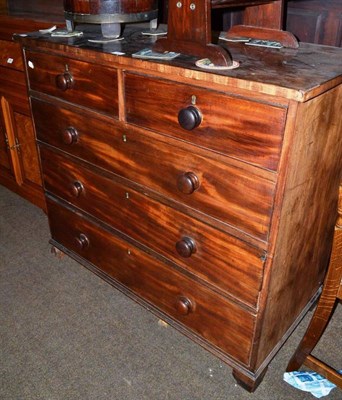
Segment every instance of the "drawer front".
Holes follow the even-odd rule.
[[[70,250],[76,253],[94,265],[144,299],[157,307],[165,313],[178,321],[196,334],[218,347],[224,352],[243,363],[248,364],[255,321],[255,317],[235,304],[216,294],[205,287],[149,256],[143,252],[83,218],[78,214],[60,206],[48,199],[48,212],[51,230],[53,239]]]
[[[178,211],[164,205],[142,194],[124,186],[109,177],[101,175],[67,157],[41,146],[40,151],[43,170],[45,189],[100,219],[115,228],[163,255],[202,279],[256,308],[262,278],[263,266],[262,251],[202,223]]]
[[[117,74],[116,70],[98,65],[70,59],[62,56],[56,56],[27,51],[26,58],[30,89],[48,94],[79,105],[84,106],[109,115],[114,116],[118,116],[118,97]]]
[[[74,155],[147,187],[202,213],[207,214],[263,240],[267,240],[273,201],[274,183],[257,174],[258,170],[253,168],[243,169],[200,155],[195,154],[185,148],[181,149],[170,138],[167,143],[157,140],[161,136],[145,131],[121,126],[113,121],[106,123],[91,116],[77,113],[34,100],[32,103],[38,139],[57,147]],[[65,144],[63,140],[65,128],[74,126],[78,133],[77,139],[70,144]],[[46,115],[50,117],[47,122]]]
[[[275,171],[279,160],[286,115],[286,109],[242,99],[230,97],[224,94],[186,85],[151,78],[133,74],[125,74],[125,88],[127,120],[128,122],[170,135],[195,144]],[[200,124],[191,130],[183,129],[178,120],[178,116],[192,127],[196,122],[196,113],[194,109],[199,110],[202,120]]]
[[[0,40],[0,66],[2,66],[17,70],[24,71],[24,69],[21,52],[20,45],[16,43],[4,40]]]

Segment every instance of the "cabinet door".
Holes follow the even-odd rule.
[[[21,108],[21,106],[11,101],[10,97],[1,96],[1,107],[5,141],[1,146],[1,153],[3,156],[5,166],[7,170],[11,169],[13,177],[18,185],[25,183],[32,183],[37,185],[41,185],[41,180],[39,167],[37,150],[35,142],[33,128],[31,119]],[[4,156],[6,151],[7,157]]]
[[[2,112],[0,112],[0,174],[5,174],[8,176],[12,176],[14,179],[14,176],[12,172],[12,166],[9,147],[8,139],[5,126],[4,117]]]
[[[23,178],[21,162],[20,152],[18,139],[15,132],[15,128],[12,108],[10,104],[3,95],[1,98],[1,107],[3,122],[5,130],[5,142],[9,157],[10,164],[12,173],[14,178],[18,185],[22,185],[23,181]]]

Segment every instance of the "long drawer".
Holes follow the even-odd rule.
[[[169,316],[175,318],[190,330],[242,363],[248,366],[255,324],[255,317],[249,312],[215,293],[177,271],[167,266],[145,253],[121,240],[93,223],[83,218],[81,214],[61,206],[48,198],[48,212],[52,237],[56,241],[71,251],[79,255],[122,284],[136,294],[157,307]]]
[[[125,74],[125,93],[127,121],[195,144],[272,170],[276,170],[280,155],[287,110],[283,107],[257,102],[241,98],[234,98],[226,94],[196,87],[130,73]],[[178,116],[188,125],[186,130],[179,123]],[[199,125],[192,128],[196,123],[196,115],[198,119]]]
[[[38,139],[69,153],[163,194],[167,197],[183,203],[192,208],[215,218],[263,240],[267,241],[275,187],[275,183],[267,179],[254,167],[247,168],[242,164],[237,166],[214,159],[208,151],[205,155],[195,153],[184,145],[180,149],[178,140],[161,141],[158,134],[119,124],[112,120],[104,121],[89,113],[84,114],[32,99],[32,105]],[[45,115],[51,116],[47,122]]]
[[[29,83],[29,88],[82,106],[90,108],[117,118],[118,112],[118,93],[117,70],[96,64],[88,63],[68,58],[63,56],[49,55],[42,53],[26,51],[26,58]]]
[[[163,255],[202,279],[235,297],[256,308],[263,275],[263,252],[229,235],[219,231],[207,225],[176,210],[154,200],[115,181],[112,177],[103,175],[69,157],[56,152],[44,146],[40,146],[40,150],[45,189],[69,202],[150,248]]]

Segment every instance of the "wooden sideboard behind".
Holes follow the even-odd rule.
[[[297,1],[288,1],[287,10],[287,29],[296,35],[301,41],[340,47],[342,46],[342,2],[339,0],[311,0]]]
[[[37,149],[27,92],[27,87],[20,45],[12,40],[13,32],[24,32],[41,27],[47,27],[46,23],[5,16],[0,16],[0,183],[42,208],[46,208]]]

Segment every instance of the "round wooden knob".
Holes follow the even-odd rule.
[[[62,74],[60,74],[56,76],[56,85],[60,90],[65,91],[72,88],[74,84],[74,81],[72,76],[69,72],[65,72]]]
[[[181,314],[183,315],[187,315],[193,310],[193,306],[191,300],[185,297],[181,296],[177,298],[175,306],[177,311]]]
[[[81,250],[87,248],[89,245],[89,241],[88,237],[84,234],[81,233],[78,238],[77,236],[75,239],[77,245]]]
[[[185,237],[176,243],[176,249],[179,255],[185,258],[189,258],[192,254],[196,252],[196,244],[194,240],[192,238],[188,237]]]
[[[187,130],[192,130],[198,126],[199,126],[202,121],[202,116],[200,110],[193,106],[188,106],[188,107],[181,109],[178,114],[178,121],[181,127]]]
[[[74,197],[79,197],[82,192],[84,188],[82,183],[80,181],[76,181],[72,184],[71,188],[71,192]]]
[[[192,172],[188,172],[178,177],[177,184],[178,190],[183,193],[186,194],[191,194],[196,190],[199,188],[199,180],[196,174]]]
[[[78,134],[77,130],[73,127],[68,127],[67,130],[66,128],[62,134],[62,140],[64,144],[70,145],[77,142],[78,138]]]

